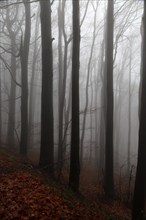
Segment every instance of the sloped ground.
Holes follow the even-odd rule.
[[[36,220],[71,220],[69,219],[76,220],[91,220],[97,219],[101,220],[105,219],[110,220],[116,220],[121,219],[126,220],[130,219],[130,211],[123,207],[117,202],[111,202],[101,201],[96,203],[87,201],[84,199],[79,198],[69,191],[56,186],[56,184],[52,182],[50,184],[46,177],[37,170],[30,165],[31,164],[21,163],[19,159],[9,154],[4,150],[0,150],[0,220],[9,220],[13,219],[18,220],[25,220],[29,219]]]

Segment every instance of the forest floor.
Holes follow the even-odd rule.
[[[34,167],[29,163],[20,160],[20,158],[8,153],[5,149],[0,149],[0,220],[9,220],[13,219],[18,220],[25,220],[29,219],[34,220],[77,220],[95,220],[130,220],[130,210],[125,205],[118,201],[108,201],[103,198],[97,198],[96,200],[91,198],[90,199],[84,196],[77,196],[68,189],[62,186],[51,180],[49,180],[47,176]]]

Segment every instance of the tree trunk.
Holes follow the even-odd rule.
[[[107,80],[106,95],[107,102],[106,115],[106,127],[105,146],[105,193],[108,198],[113,198],[114,194],[114,185],[113,166],[113,12],[114,4],[113,0],[109,0],[108,2],[107,19],[107,28],[106,51],[105,56],[106,54],[106,76]]]
[[[88,107],[89,99],[89,93],[88,95],[89,85],[90,74],[92,59],[94,47],[96,36],[96,22],[97,14],[98,2],[96,4],[96,8],[94,14],[95,12],[94,17],[94,28],[93,33],[92,44],[91,48],[90,55],[88,63],[87,77],[86,86],[86,97],[85,106],[83,118],[83,124],[82,128],[81,141],[81,151],[80,155],[81,161],[81,168],[83,165],[83,158],[84,154],[83,149],[84,139],[85,133],[86,123],[86,119]]]
[[[144,219],[141,217],[143,217],[145,209],[146,188],[146,137],[145,133],[146,129],[146,83],[146,61],[145,63],[146,57],[146,1],[144,1],[144,19],[143,26],[144,30],[143,41],[142,55],[143,53],[142,59],[142,63],[141,82],[141,93],[140,118],[139,133],[138,152],[138,159],[136,175],[135,185],[133,203],[132,216],[132,220]]]
[[[30,5],[27,0],[23,0],[24,5],[25,9],[25,18],[26,16],[25,23],[25,27],[24,42],[22,38],[21,43],[21,51],[20,55],[21,61],[21,87],[22,85],[21,92],[21,128],[20,147],[20,153],[21,155],[26,157],[27,155],[28,136],[28,62],[29,48],[31,32],[31,18]]]
[[[39,26],[39,18],[38,14],[40,13],[37,13],[37,15],[35,27],[35,39],[33,55],[32,68],[32,73],[30,83],[30,87],[29,104],[29,116],[28,133],[28,147],[29,149],[32,148],[33,142],[33,132],[32,132],[34,120],[34,108],[35,104],[34,95],[34,84],[36,72],[36,63],[38,55],[37,46],[38,46],[37,42]]]
[[[72,116],[71,135],[71,145],[70,164],[69,184],[69,186],[73,191],[78,192],[79,188],[80,167],[79,160],[79,144],[80,140],[79,129],[79,62],[80,42],[80,36],[79,7],[79,0],[73,1],[75,0],[72,0],[73,8],[73,46],[72,65]]]
[[[40,167],[47,171],[49,175],[53,177],[54,173],[54,134],[53,113],[53,59],[52,44],[53,38],[52,40],[51,27],[51,7],[50,0],[46,1],[40,1],[41,12],[40,19],[41,17],[41,21],[42,51],[42,84],[41,105],[41,144],[40,155],[40,159],[39,163]]]
[[[59,75],[58,84],[58,119],[59,123],[58,138],[58,162],[57,160],[58,166],[58,175],[60,175],[61,165],[60,163],[62,163],[62,146],[63,128],[63,121],[62,104],[62,83],[63,71],[63,67],[62,48],[62,34],[63,34],[62,30],[63,26],[62,28],[63,23],[62,20],[63,18],[61,17],[65,15],[62,14],[62,9],[61,5],[62,1],[59,1],[58,12],[58,59],[59,57],[58,70]]]
[[[105,131],[106,113],[106,99],[105,95],[106,79],[105,67],[103,66],[105,65],[104,60],[104,56],[105,42],[104,39],[101,46],[100,65],[99,63],[100,67],[99,71],[102,84],[100,98],[101,96],[100,108],[101,106],[100,115],[100,128],[99,147],[99,176],[101,176],[101,172],[103,172],[105,159]],[[105,37],[105,32],[104,35]]]
[[[132,46],[130,42],[130,49],[129,64],[129,95],[128,110],[128,144],[127,159],[127,174],[129,175],[131,164],[131,160],[130,156],[131,150],[131,67],[132,69],[131,65],[132,53],[132,48],[131,48]]]

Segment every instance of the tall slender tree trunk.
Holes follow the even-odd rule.
[[[38,14],[40,13],[37,13],[37,15],[35,27],[35,39],[33,55],[32,68],[32,73],[30,82],[30,86],[29,101],[29,115],[28,132],[28,145],[29,149],[32,148],[33,140],[33,132],[32,132],[34,120],[34,108],[35,104],[34,97],[34,83],[36,72],[36,63],[38,55],[37,46],[38,46],[37,42],[39,26],[39,18]]]
[[[93,157],[92,158],[93,154],[92,156],[93,152],[93,108],[92,110],[93,106],[93,100],[94,92],[93,94],[94,90],[93,92],[92,79],[93,78],[92,73],[93,69],[92,68],[90,79],[91,96],[90,109],[90,142],[89,157],[89,163],[91,166]]]
[[[53,40],[51,30],[51,7],[50,0],[47,1],[40,1],[41,13],[40,17],[41,19],[41,28],[42,50],[42,83],[41,104],[41,140],[40,159],[39,164],[41,168],[45,169],[52,178],[54,174],[54,132],[53,111],[53,61],[52,42]]]
[[[63,29],[62,24],[63,26],[62,18],[63,20],[62,16],[65,16],[62,13],[62,1],[59,1],[58,12],[58,56],[59,60],[58,65],[58,72],[59,76],[58,83],[58,121],[59,125],[58,136],[58,174],[60,177],[61,168],[61,164],[63,159],[62,152],[62,146],[63,128],[63,115],[62,110],[63,106],[62,105],[62,86],[63,70],[63,66],[62,49],[62,43]]]
[[[146,1],[144,1],[144,11],[143,28],[144,32],[143,35],[143,39],[142,58],[142,62],[141,82],[140,109],[140,118],[139,133],[138,152],[138,161],[137,165],[136,176],[134,194],[133,203],[132,216],[132,220],[135,220],[144,219],[145,204],[146,192],[146,133],[145,135],[146,127],[146,79],[146,61],[145,63],[146,57]]]
[[[106,82],[106,76],[105,69],[104,64],[105,66],[104,59],[105,41],[104,39],[101,46],[101,54],[99,66],[100,66],[99,71],[100,76],[102,83],[101,91],[100,95],[101,99],[100,106],[101,106],[100,115],[100,127],[99,144],[99,174],[101,177],[101,172],[102,172],[104,168],[105,154],[105,131],[106,113],[106,96],[105,92]],[[105,33],[104,34],[105,36]]]
[[[97,74],[97,69],[95,64],[94,66],[94,78],[95,82],[94,86],[95,84],[94,91],[95,94],[94,97],[95,113],[94,115],[95,119],[94,121],[95,131],[95,142],[94,146],[95,158],[95,165],[97,168],[98,154],[98,141],[99,137],[98,130],[98,108],[97,110],[98,106],[97,108],[98,104],[97,106],[98,100],[98,94],[97,96],[98,92],[98,84],[97,86],[98,81],[98,77],[96,76]]]
[[[23,0],[24,5],[25,9],[25,28],[24,41],[22,38],[21,43],[21,51],[20,55],[21,61],[21,100],[21,128],[20,147],[20,153],[21,155],[26,157],[27,155],[28,137],[28,64],[29,48],[31,33],[31,18],[30,5],[27,0]]]
[[[127,98],[129,98],[128,102],[129,100],[128,105],[128,143],[127,158],[127,174],[129,174],[131,165],[131,160],[130,156],[131,152],[131,67],[132,69],[131,65],[132,53],[131,42],[130,44],[130,49],[129,64],[129,97]]]
[[[123,59],[121,65],[121,69],[119,70],[116,82],[116,88],[114,108],[114,139],[115,155],[115,163],[117,170],[119,167],[120,163],[119,158],[120,160],[119,153],[120,136],[120,130],[121,114],[122,97],[121,90],[122,92],[122,86],[124,74],[125,64],[126,64],[125,62],[127,51],[127,49],[124,54]]]
[[[107,24],[106,53],[105,52],[106,60],[106,76],[107,80],[106,89],[106,97],[107,101],[106,112],[106,127],[105,146],[105,193],[107,197],[112,198],[114,195],[114,183],[113,164],[113,101],[113,52],[113,17],[114,1],[112,0],[108,0],[107,19]]]
[[[59,19],[58,25],[60,25],[59,30],[59,65],[61,69],[59,69],[59,75],[61,74],[61,76],[59,76],[59,91],[60,91],[59,98],[59,136],[58,153],[59,177],[61,172],[62,171],[64,158],[64,149],[63,151],[64,145],[64,140],[63,142],[64,132],[65,130],[63,125],[65,121],[64,115],[65,107],[66,86],[67,74],[67,63],[68,51],[69,43],[70,43],[72,38],[70,36],[68,40],[65,32],[65,10],[65,6],[66,0],[62,1],[62,9],[59,14],[60,14]],[[64,53],[63,62],[63,66],[61,65],[62,57],[61,47],[62,43],[61,41],[62,39],[62,34],[63,32],[64,40]],[[61,27],[61,31],[60,29]],[[61,89],[60,87],[61,85]]]
[[[88,65],[87,73],[86,90],[85,92],[86,96],[85,105],[83,119],[82,131],[81,138],[81,151],[80,155],[81,161],[80,159],[81,163],[81,167],[83,165],[83,161],[84,149],[83,151],[84,138],[85,134],[86,122],[87,113],[89,100],[89,84],[90,74],[92,59],[94,47],[96,36],[96,20],[97,16],[98,2],[96,4],[96,8],[94,14],[95,12],[94,17],[94,28],[93,33],[92,44],[89,58]]]
[[[1,148],[2,140],[2,89],[1,84],[2,86],[1,80],[2,82],[1,78],[2,80],[2,75],[1,77],[2,73],[1,75],[2,71],[2,66],[0,61],[0,146]]]
[[[72,0],[73,8],[73,45],[72,64],[72,116],[71,135],[71,144],[70,163],[70,167],[69,182],[69,186],[73,191],[78,192],[79,188],[80,167],[79,158],[79,147],[80,143],[79,126],[79,80],[79,64],[80,44],[80,27],[79,8],[79,0],[73,1],[75,0]]]

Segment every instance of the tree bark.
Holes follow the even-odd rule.
[[[33,55],[32,68],[32,73],[30,82],[30,86],[29,101],[29,115],[28,132],[28,147],[29,149],[32,148],[33,142],[33,138],[34,136],[32,130],[33,130],[34,116],[34,109],[35,111],[34,107],[35,105],[34,92],[35,92],[34,89],[34,84],[36,73],[36,63],[38,56],[38,54],[40,47],[37,52],[37,48],[38,46],[37,42],[39,26],[39,15],[38,17],[39,12],[38,10],[36,21],[35,28],[35,39]]]
[[[132,220],[144,219],[143,218],[143,217],[145,209],[146,187],[146,139],[145,131],[146,131],[146,83],[146,61],[145,63],[146,57],[146,1],[144,1],[144,13],[143,30],[144,28],[143,42],[142,55],[143,53],[142,59],[142,63],[141,82],[141,93],[140,118],[139,133],[138,152],[138,159],[136,175],[135,185],[133,203],[132,216]]]
[[[107,19],[107,28],[106,51],[105,56],[106,54],[106,75],[107,81],[106,86],[107,84],[106,91],[106,97],[107,101],[106,112],[106,127],[105,146],[105,193],[108,198],[113,198],[114,196],[114,185],[113,166],[113,101],[113,52],[113,12],[114,4],[113,0],[109,0],[108,2]]]
[[[71,135],[71,144],[70,163],[70,167],[69,182],[69,186],[73,191],[78,192],[79,188],[80,167],[79,158],[79,144],[80,140],[79,129],[79,62],[80,42],[80,36],[79,7],[79,0],[75,0],[77,1],[72,0],[73,8],[73,46],[72,65],[72,116]]]
[[[29,48],[31,33],[31,18],[30,5],[27,0],[23,0],[24,5],[25,9],[25,27],[24,42],[22,38],[21,41],[21,50],[20,54],[21,62],[21,101],[21,128],[20,147],[20,153],[21,155],[26,157],[27,155],[28,136],[28,64]]]
[[[40,159],[39,163],[40,167],[47,171],[50,176],[53,177],[54,173],[54,133],[53,112],[53,59],[52,44],[53,38],[52,40],[51,27],[51,7],[50,0],[46,1],[40,1],[41,12],[40,19],[41,17],[41,21],[42,51],[42,83],[41,104],[41,144],[40,155]]]
[[[86,88],[86,97],[85,106],[83,118],[83,124],[82,128],[81,141],[81,151],[80,155],[81,161],[81,168],[83,164],[83,158],[84,152],[83,148],[85,132],[86,124],[86,120],[88,107],[89,99],[89,91],[88,93],[89,88],[89,84],[90,74],[92,59],[94,47],[96,36],[96,23],[97,13],[98,3],[97,1],[96,6],[94,13],[95,13],[94,16],[94,28],[93,33],[92,44],[91,48],[90,55],[88,63],[87,75]]]

